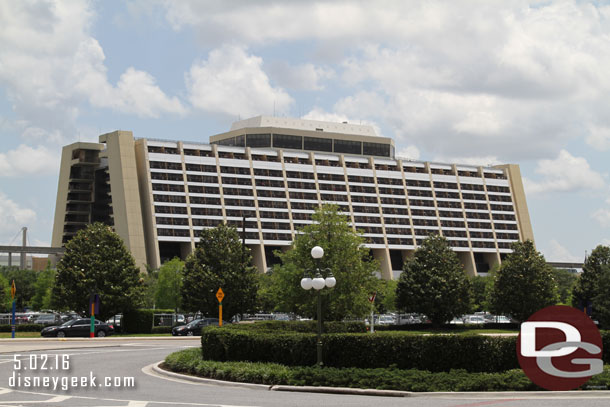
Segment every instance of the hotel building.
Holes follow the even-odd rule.
[[[52,242],[55,247],[63,245],[81,229],[96,221],[108,223],[122,237],[139,266],[159,267],[161,263],[176,256],[184,258],[193,251],[201,229],[227,223],[241,232],[245,215],[245,241],[259,270],[265,270],[278,260],[272,255],[275,249],[288,248],[300,229],[311,222],[311,214],[323,203],[336,203],[355,229],[362,232],[374,257],[379,260],[381,277],[388,279],[396,278],[406,257],[412,254],[428,234],[440,234],[446,237],[466,269],[472,275],[483,272],[500,263],[515,241],[534,240],[518,165],[475,166],[416,161],[394,157],[394,140],[376,136],[371,126],[260,116],[234,123],[229,132],[211,136],[209,143],[200,143],[137,138],[127,131],[117,131],[99,136],[99,143],[74,143],[63,148]]]

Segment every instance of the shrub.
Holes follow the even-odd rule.
[[[196,349],[188,349],[170,354],[165,360],[163,367],[173,371],[191,374],[215,379],[273,385],[321,386],[386,389],[421,392],[426,391],[512,391],[539,390],[525,375],[521,370],[511,370],[499,373],[470,373],[463,370],[452,370],[448,372],[432,372],[412,369],[406,370],[395,368],[379,368],[369,369],[347,368],[288,367],[280,364],[241,362],[222,362],[203,360]],[[607,381],[610,376],[610,372],[607,368],[601,379]]]
[[[171,333],[172,331],[172,327],[168,326],[157,326],[152,328],[151,333],[156,334],[164,334]]]
[[[128,333],[151,333],[153,326],[153,315],[159,313],[173,313],[175,310],[149,309],[140,309],[127,312],[124,314],[121,323],[122,331]]]
[[[40,332],[44,327],[44,325],[40,324],[20,324],[16,325],[16,331],[19,332]],[[11,332],[11,325],[9,324],[3,324],[5,325],[0,325],[0,332]]]
[[[317,321],[259,321],[252,323],[246,323],[226,325],[232,329],[264,331],[288,331],[308,333],[317,333]],[[323,323],[323,333],[363,333],[367,331],[365,323],[356,321],[356,322],[327,321]]]

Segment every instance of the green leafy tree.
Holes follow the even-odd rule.
[[[142,306],[147,309],[151,309],[155,308],[155,299],[157,288],[159,269],[153,269],[147,265],[146,268],[146,272],[141,272],[140,277],[142,283],[144,295],[143,296],[143,302]]]
[[[610,326],[610,268],[606,268],[599,274],[597,285],[597,293],[593,299],[595,314],[595,318],[597,318],[601,324],[607,330]]]
[[[180,307],[181,299],[182,275],[185,263],[178,258],[174,258],[161,266],[158,273],[158,279],[155,294],[155,305],[157,308],[168,309],[173,309],[177,311]]]
[[[547,265],[543,255],[536,250],[532,241],[528,240],[524,242],[517,242],[512,245],[513,252],[507,256],[496,273],[492,297],[492,309],[495,313],[509,315],[518,321],[525,321],[533,313],[547,306],[556,304],[558,300],[557,286],[553,276],[553,268]]]
[[[143,288],[138,269],[133,258],[125,246],[121,238],[106,225],[99,223],[95,223],[80,231],[65,245],[65,253],[57,265],[56,283],[52,291],[52,303],[59,309],[69,309],[82,314],[89,314],[89,300],[92,293],[100,294],[101,306],[100,319],[105,319],[118,313],[125,312],[142,304]]]
[[[470,281],[456,254],[451,248],[445,238],[437,235],[431,235],[423,241],[421,246],[415,253],[413,257],[408,259],[404,265],[404,271],[400,276],[397,288],[397,307],[408,312],[424,313],[435,325],[444,323],[469,311],[471,302],[471,288]]]
[[[35,293],[35,283],[37,279],[37,272],[33,270],[19,270],[14,267],[9,268],[7,266],[1,273],[11,286],[13,279],[15,282],[17,293],[15,297],[17,310],[24,310],[25,308],[30,306],[32,298]]]
[[[314,288],[307,291],[301,288],[300,282],[306,272],[310,275],[317,267],[324,271],[323,277],[328,277],[326,269],[330,270],[336,279],[336,286],[331,289],[325,288],[321,290],[323,315],[323,320],[340,320],[350,317],[363,317],[371,311],[368,296],[376,290],[377,280],[374,274],[379,268],[377,262],[372,259],[367,248],[363,246],[365,239],[352,229],[348,222],[347,217],[341,214],[337,205],[323,205],[312,216],[314,223],[304,227],[301,234],[297,235],[289,250],[278,254],[283,264],[274,266],[273,277],[276,293],[280,294],[276,300],[280,310],[294,313],[302,316],[315,317],[317,301]],[[324,249],[324,255],[317,264],[311,256],[311,249],[318,245]]]
[[[46,269],[39,272],[34,286],[35,292],[34,296],[32,297],[31,304],[34,310],[51,309],[51,300],[52,290],[55,283],[56,271],[50,268],[49,264]]]
[[[8,312],[12,307],[12,299],[10,293],[10,286],[7,280],[0,274],[0,312]]]
[[[218,316],[218,302],[216,298],[217,291],[221,287],[225,295],[223,302],[223,320],[229,320],[234,316],[252,311],[255,307],[257,290],[257,280],[255,268],[251,264],[251,257],[249,249],[243,246],[236,229],[222,224],[215,228],[202,230],[195,252],[187,257],[185,264],[182,291],[182,307],[188,311],[200,311],[207,316]]]
[[[598,307],[594,299],[603,293],[600,289],[599,285],[601,275],[610,268],[610,246],[598,245],[586,259],[583,266],[583,270],[573,290],[572,303],[575,306],[586,306],[590,300],[593,304],[593,309],[592,318],[599,318],[597,311]]]
[[[394,280],[378,280],[378,286],[377,284],[375,303],[374,301],[375,308],[375,312],[379,314],[384,314],[396,310],[396,293],[398,281]]]
[[[474,276],[471,281],[472,285],[473,300],[473,304],[472,311],[478,312],[483,311],[489,311],[491,308],[490,303],[490,299],[491,293],[493,289],[493,276]]]
[[[572,299],[573,291],[578,281],[578,275],[575,273],[568,270],[562,269],[553,269],[553,277],[557,283],[559,299],[559,303],[566,305],[572,305]]]
[[[273,284],[273,279],[272,272],[267,273],[261,273],[257,274],[258,284],[258,289],[256,305],[256,310],[266,312],[274,312],[279,310],[278,298],[281,298],[281,293],[277,292],[276,285]]]

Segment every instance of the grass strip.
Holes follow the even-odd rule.
[[[291,367],[270,363],[234,362],[221,362],[202,360],[200,348],[179,351],[168,355],[163,365],[165,369],[181,373],[221,380],[272,385],[321,386],[397,390],[421,392],[460,391],[525,391],[542,390],[529,380],[521,370],[517,369],[495,373],[470,373],[463,370],[454,370],[447,372],[431,372],[412,369],[382,368],[369,369],[345,368]],[[603,373],[591,379],[583,388],[606,389],[610,388],[610,366],[606,365]]]

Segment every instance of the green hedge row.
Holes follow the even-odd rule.
[[[516,336],[506,337],[475,335],[411,335],[400,332],[379,332],[375,334],[355,334],[347,333],[327,334],[323,336],[324,349],[323,356],[325,366],[341,368],[383,368],[394,367],[402,369],[416,369],[437,372],[445,372],[455,369],[463,369],[469,372],[499,372],[519,368],[516,353]],[[202,345],[201,351],[204,359],[219,361],[240,361],[277,363],[289,366],[310,366],[316,363],[316,334],[278,331],[274,332],[235,328],[225,329],[210,327],[203,329],[201,341]],[[610,333],[606,331],[601,333],[604,345],[603,359],[606,363],[610,363]]]
[[[44,327],[44,325],[40,324],[17,324],[15,327],[17,332],[40,332]],[[12,332],[11,327],[11,325],[3,324],[5,325],[0,325],[0,332]]]
[[[496,372],[519,368],[515,352],[516,337],[492,337],[476,335],[409,335],[399,332],[380,332],[375,334],[353,334],[349,333],[327,334],[323,336],[324,349],[323,354],[325,366],[345,368],[384,368],[392,366],[402,369],[418,369],[438,372],[454,369],[465,369],[472,372]],[[241,361],[278,363],[290,366],[310,366],[316,363],[316,334],[285,332],[258,332],[237,329],[227,330],[206,327],[201,336],[203,359],[221,361]]]
[[[525,375],[520,369],[497,373],[471,373],[461,370],[434,373],[427,371],[390,368],[363,369],[351,368],[347,369],[307,367],[290,367],[278,364],[241,362],[220,362],[203,360],[196,349],[189,349],[170,354],[166,359],[162,367],[172,371],[222,380],[273,385],[320,386],[383,389],[421,392],[444,391],[516,391],[539,390]],[[607,367],[603,378],[607,384],[610,377],[610,372]],[[597,375],[592,381],[597,379]]]
[[[136,310],[132,310],[124,314],[121,323],[121,328],[122,332],[133,334],[141,333],[148,334],[152,333],[153,323],[153,315],[160,313],[167,313],[169,314],[174,312],[174,310],[160,309],[140,309]]]
[[[171,333],[173,327],[169,326],[157,326],[152,328],[151,333],[156,334],[162,334]]]

